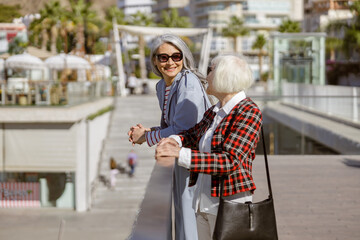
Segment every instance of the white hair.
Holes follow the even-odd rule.
[[[211,64],[214,68],[214,75],[212,83],[214,90],[220,93],[234,93],[242,91],[248,89],[254,82],[251,69],[246,61],[241,57],[237,55],[232,55],[220,55],[214,58],[211,62]]]

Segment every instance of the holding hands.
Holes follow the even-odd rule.
[[[172,138],[163,138],[158,144],[155,151],[155,157],[158,163],[165,166],[173,165],[174,163],[174,159],[179,157],[180,148],[178,143],[177,142],[177,141]]]
[[[129,139],[129,143],[130,141],[134,147],[135,144],[141,144],[146,141],[145,134],[146,132],[151,131],[150,128],[146,128],[140,124],[135,125],[137,126],[132,126],[128,132]]]

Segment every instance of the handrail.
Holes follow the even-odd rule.
[[[163,166],[157,163],[156,163],[147,186],[145,195],[140,207],[139,213],[133,227],[132,232],[128,238],[128,240],[156,240],[163,239],[161,240],[172,239],[172,217],[171,213],[172,209],[172,186],[173,166]]]

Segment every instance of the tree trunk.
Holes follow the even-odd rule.
[[[54,25],[53,27],[52,25],[51,32],[51,53],[56,54],[56,42],[58,34],[57,29],[58,28]]]
[[[334,61],[335,59],[335,51],[333,47],[331,50],[330,48],[330,60]]]
[[[259,54],[259,80],[262,81],[263,80],[262,77],[262,57],[263,55],[261,51]]]
[[[44,50],[48,50],[46,49],[47,45],[48,37],[47,31],[44,27],[44,30],[43,28],[41,32],[42,38],[41,49]]]
[[[237,53],[237,37],[233,37],[234,45],[234,52]]]
[[[83,24],[78,24],[77,32],[76,36],[77,42],[76,51],[81,53],[82,54],[86,53],[85,52],[85,43],[84,28]]]

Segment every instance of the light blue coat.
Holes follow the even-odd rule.
[[[160,125],[161,127],[160,134],[162,138],[175,134],[188,129],[193,126],[202,119],[204,113],[211,105],[209,100],[197,76],[188,70],[183,70],[177,74],[171,87],[168,99],[167,108],[165,114],[165,116],[169,124],[168,126],[164,121],[163,116],[161,116],[161,121]],[[166,85],[163,79],[157,83],[156,87],[157,95],[162,113],[163,115],[164,103],[164,97]]]
[[[165,116],[169,124],[165,123],[163,115],[161,117],[161,125],[160,136],[164,138],[188,129],[193,126],[201,120],[205,111],[211,106],[211,104],[197,76],[188,70],[183,70],[177,74],[170,89]],[[194,187],[188,188],[189,178],[189,173],[186,169],[175,164],[174,169],[174,179],[173,188],[175,212],[175,240],[198,240],[197,233],[195,211],[193,208],[193,203]],[[166,85],[163,79],[157,83],[156,88],[159,105],[164,115],[164,98]]]

